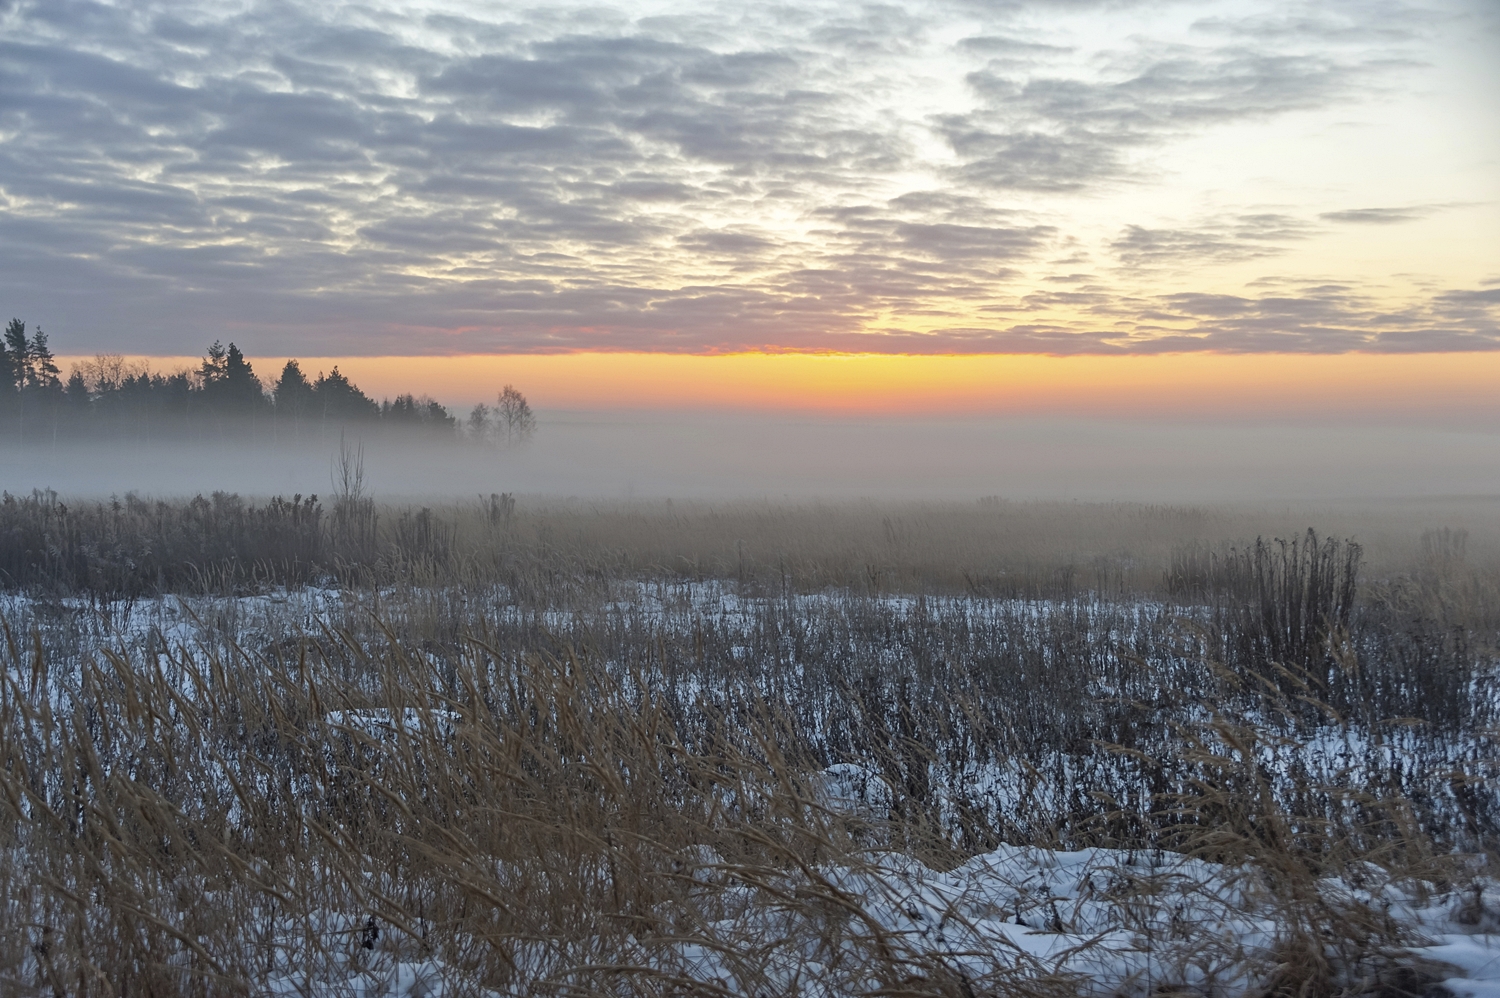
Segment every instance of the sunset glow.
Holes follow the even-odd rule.
[[[1491,0],[1201,0],[1160,3],[926,0],[895,6],[812,0],[790,8],[712,0],[630,0],[537,6],[473,0],[309,4],[266,0],[19,0],[0,6],[0,307],[47,335],[70,401],[102,427],[137,417],[147,440],[165,411],[198,431],[222,380],[259,432],[318,440],[309,478],[279,467],[272,480],[309,489],[326,477],[327,445],[351,419],[360,433],[427,420],[458,444],[515,438],[492,411],[505,385],[536,409],[536,451],[506,451],[504,487],[582,493],[752,489],[1094,495],[1391,494],[1492,489],[1500,400],[1500,13]],[[191,376],[131,386],[99,375],[95,355],[131,358],[135,369]],[[310,380],[339,369],[323,394],[294,377],[282,399],[273,389],[290,357]],[[499,467],[461,461],[481,481]]]
[[[1064,414],[1202,418],[1352,417],[1368,421],[1500,418],[1500,353],[1395,355],[1177,354],[1133,357],[1006,355],[940,356],[745,353],[722,356],[580,353],[446,357],[300,357],[299,364],[310,376],[337,367],[377,399],[407,392],[428,394],[457,409],[492,399],[503,383],[521,384],[538,407],[569,410],[652,409],[750,410],[862,415]],[[199,357],[135,358],[164,372],[198,365]],[[275,377],[286,358],[251,358],[259,375]],[[67,365],[85,358],[61,358]]]

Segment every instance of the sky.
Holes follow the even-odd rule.
[[[214,339],[236,340],[251,357],[456,357],[432,383],[459,378],[470,357],[618,352],[644,357],[762,353],[1052,356],[1475,353],[1500,348],[1500,7],[1489,0],[1138,3],[1053,0],[763,4],[676,0],[582,6],[491,3],[0,0],[0,307],[47,329],[59,354],[193,355]],[[1458,363],[1428,384],[1437,396]]]

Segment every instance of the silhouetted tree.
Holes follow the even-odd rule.
[[[467,419],[468,432],[472,439],[482,440],[489,434],[491,427],[489,415],[491,409],[483,403],[478,403],[472,409]]]
[[[398,395],[394,401],[386,400],[381,407],[382,421],[390,426],[448,433],[453,431],[456,421],[441,404],[426,396],[418,398],[411,394]]]
[[[310,413],[314,402],[313,386],[307,379],[301,370],[297,360],[287,360],[280,377],[273,388],[273,397],[276,414],[297,424]]]
[[[200,367],[200,383],[205,387],[222,381],[226,377],[227,359],[227,349],[217,339],[207,349],[207,354]]]
[[[517,444],[525,441],[534,433],[536,422],[534,415],[526,399],[514,386],[507,384],[499,394],[496,412],[499,426],[503,433],[507,444]]]
[[[15,388],[16,378],[13,359],[9,345],[11,338],[9,334],[12,328],[20,324],[21,332],[24,337],[24,323],[12,318],[4,336],[0,336],[0,392]]]
[[[264,391],[250,364],[232,341],[226,349],[217,341],[210,346],[200,370],[201,389],[209,409],[219,415],[238,415],[253,414],[265,405]]]
[[[32,363],[30,346],[26,334],[26,325],[23,321],[13,318],[6,327],[3,338],[3,348],[0,348],[0,357],[3,357],[3,371],[7,385],[17,391],[25,387],[30,380]]]
[[[24,321],[13,318],[8,324],[0,341],[0,394],[5,395],[3,408],[12,419],[14,439],[22,442],[39,432],[55,440],[61,399],[61,385],[57,377],[57,368],[45,334],[40,328],[28,339]]]
[[[82,407],[86,407],[91,400],[88,386],[84,374],[76,366],[72,371],[64,387],[65,394],[69,399],[71,405]]]
[[[228,348],[224,387],[227,395],[234,407],[253,411],[264,406],[266,402],[264,389],[260,381],[254,374],[251,364],[232,341]]]
[[[378,417],[380,412],[379,405],[369,398],[335,367],[327,374],[321,374],[313,386],[315,409],[318,415],[326,420],[336,422],[366,420]]]
[[[450,433],[456,429],[457,423],[457,418],[449,413],[445,407],[429,397],[423,397],[422,401],[425,405],[425,413],[424,420],[428,427],[434,430],[446,431]]]
[[[60,389],[59,371],[49,347],[46,333],[39,326],[31,339],[28,351],[30,366],[28,385],[44,390]]]
[[[96,354],[92,361],[85,361],[81,369],[91,392],[97,396],[119,389],[127,376],[137,373],[138,369],[127,364],[124,357],[118,354]]]
[[[79,429],[86,425],[90,414],[92,399],[86,379],[81,370],[75,367],[72,371],[64,387],[65,404],[68,415],[67,420],[71,429]]]
[[[279,401],[295,401],[298,396],[306,392],[311,392],[312,385],[301,370],[299,361],[295,359],[289,359],[284,366],[282,373],[275,385],[273,391],[274,397]]]
[[[381,405],[381,418],[391,425],[408,424],[414,424],[420,421],[420,408],[412,394],[398,395],[394,401],[386,400]]]
[[[96,434],[110,438],[168,436],[257,432],[253,417],[264,412],[274,414],[277,427],[290,421],[299,431],[310,422],[337,425],[367,421],[449,437],[458,435],[458,420],[432,398],[404,392],[382,406],[371,399],[336,368],[310,382],[295,359],[287,361],[274,385],[263,384],[236,344],[212,343],[198,366],[167,374],[152,371],[144,362],[130,362],[118,354],[101,354],[75,365],[64,383],[46,335],[39,327],[29,335],[25,322],[13,318],[0,334],[0,438],[22,442],[57,438],[59,432]],[[533,422],[523,397],[508,386],[511,419],[505,425],[512,439],[523,439]],[[489,425],[488,406],[479,406],[481,424]]]

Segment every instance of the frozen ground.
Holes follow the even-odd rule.
[[[79,649],[119,648],[154,639],[157,646],[221,647],[229,637],[247,652],[300,632],[315,636],[350,612],[366,616],[433,596],[428,591],[387,589],[375,593],[311,586],[296,588],[277,587],[250,596],[167,596],[112,600],[84,597],[49,597],[0,591],[0,618],[17,633],[63,627],[80,640]],[[694,619],[707,620],[731,634],[747,637],[760,625],[762,611],[771,606],[801,618],[845,613],[850,594],[841,591],[745,596],[730,582],[712,580],[697,582],[636,582],[615,584],[608,598],[578,602],[575,606],[544,609],[520,606],[503,586],[466,592],[462,600],[472,609],[509,625],[534,624],[562,635],[581,624],[627,623],[639,627],[691,626]],[[860,597],[860,606],[900,622],[934,615],[959,616],[972,623],[999,616],[1016,621],[1039,620],[1057,609],[1054,601],[889,594]],[[1142,601],[1132,607],[1138,618],[1163,612],[1161,605]],[[1093,609],[1119,612],[1119,604],[1098,603]],[[1089,604],[1072,601],[1069,610],[1089,612]]]
[[[1165,852],[1062,851],[1004,846],[943,872],[894,853],[776,874],[757,884],[707,849],[682,858],[683,873],[699,883],[709,912],[678,939],[651,935],[611,944],[610,958],[645,975],[714,993],[758,995],[768,984],[778,993],[834,996],[877,988],[856,952],[874,939],[926,968],[939,967],[982,990],[1019,978],[1062,980],[1086,994],[1133,998],[1181,988],[1216,997],[1253,993],[1274,968],[1296,931],[1322,932],[1306,918],[1388,918],[1409,943],[1404,961],[1457,996],[1500,998],[1500,884],[1482,881],[1459,892],[1430,883],[1392,880],[1372,866],[1357,880],[1322,880],[1292,918],[1286,893],[1261,871],[1215,865]],[[309,588],[235,597],[167,598],[126,602],[0,596],[0,616],[15,636],[32,629],[71,635],[76,653],[139,646],[257,650],[299,632],[314,636],[393,597]],[[267,975],[256,993],[283,995],[399,995],[417,998],[474,993],[463,969],[406,934],[355,912],[328,912],[296,925],[278,923],[274,911],[246,918],[268,934]],[[742,597],[730,583],[631,585],[578,609],[522,610],[501,590],[467,595],[502,620],[565,632],[582,622],[677,629],[710,618],[747,651],[770,603],[799,618],[848,612],[844,594]],[[1364,769],[1392,766],[1395,740],[1374,749],[1357,730],[1331,727],[1290,748],[1308,766],[1361,782]],[[880,820],[895,794],[876,770],[848,762],[822,772],[825,806],[854,819]],[[967,616],[1042,617],[1055,609],[1046,602],[887,596],[868,603],[898,625],[937,610]],[[461,718],[374,710],[329,711],[323,718],[332,731],[385,745],[434,726],[450,738]],[[987,762],[955,775],[970,796],[1002,809],[1015,804],[1016,774]],[[554,986],[577,954],[522,941],[513,954],[522,979]]]
[[[614,944],[613,959],[639,977],[721,995],[794,994],[835,997],[877,991],[882,984],[855,955],[873,939],[931,974],[937,967],[982,993],[1024,980],[1049,982],[1068,991],[1105,998],[1173,993],[1231,996],[1257,993],[1294,950],[1292,937],[1299,928],[1319,938],[1323,925],[1290,925],[1288,898],[1259,870],[1221,866],[1171,854],[1092,849],[1073,852],[1004,846],[943,873],[896,854],[870,854],[856,865],[818,866],[758,882],[705,848],[687,859],[683,870],[700,884],[718,914],[677,939],[643,937]],[[1500,886],[1487,880],[1458,894],[1421,882],[1394,882],[1372,865],[1352,883],[1345,879],[1322,880],[1300,910],[1331,919],[1390,918],[1410,944],[1395,964],[1415,971],[1404,984],[1419,994],[1486,998],[1500,994]],[[379,925],[328,914],[329,936],[367,936],[373,944],[354,962],[359,969],[272,974],[265,991],[279,995],[436,996],[458,994],[464,975],[437,959],[416,957],[410,940],[378,932]],[[559,983],[568,961],[545,943],[522,943],[512,952],[525,983],[503,994],[547,993]],[[879,800],[878,777],[847,766],[827,773],[829,805],[857,814]],[[1350,968],[1351,979],[1374,985],[1376,966]],[[821,903],[792,906],[777,900],[795,896]],[[327,950],[349,952],[350,943],[332,941]],[[1393,967],[1378,970],[1389,982]]]
[[[81,651],[130,647],[154,638],[158,645],[195,648],[205,644],[218,648],[231,635],[252,651],[258,643],[277,640],[299,630],[313,635],[335,619],[335,612],[346,604],[348,594],[335,589],[309,587],[294,589],[275,589],[263,594],[231,597],[179,596],[110,600],[86,597],[42,597],[12,592],[0,593],[0,618],[15,633],[26,633],[35,627],[44,632],[63,629],[79,641],[74,650]]]

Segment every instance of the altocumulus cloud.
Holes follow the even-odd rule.
[[[1185,228],[1144,219],[1091,235],[1087,203],[1163,180],[1165,151],[1194,135],[1340,104],[1409,70],[1424,22],[1417,7],[1359,5],[1318,17],[1226,2],[1173,37],[1090,40],[1088,0],[783,8],[729,3],[570,8],[452,2],[427,9],[281,2],[17,0],[0,5],[0,299],[67,337],[70,348],[178,353],[215,336],[237,336],[264,353],[428,353],[457,351],[835,349],[915,351],[1403,350],[1493,348],[1500,338],[1494,290],[1442,288],[1394,307],[1366,289],[1301,282],[1244,297],[1196,292],[1181,267],[1268,259],[1331,228],[1416,222],[1439,208],[1369,205],[1227,210]]]

